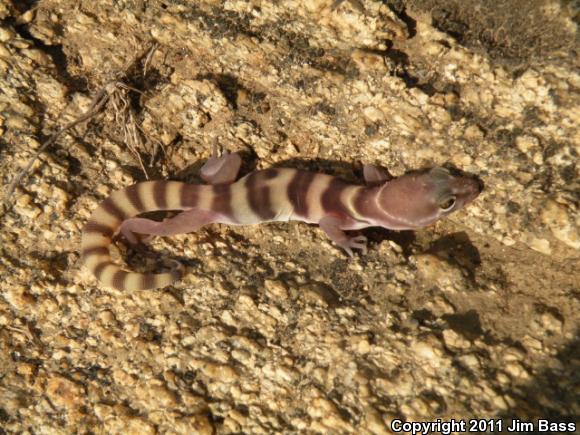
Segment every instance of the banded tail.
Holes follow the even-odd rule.
[[[136,184],[115,192],[104,201],[100,205],[92,214],[82,231],[81,253],[83,263],[104,285],[121,290],[139,290],[152,289],[167,286],[181,277],[182,273],[180,269],[162,273],[139,273],[126,270],[119,265],[113,262],[110,253],[110,247],[113,237],[119,230],[123,221],[145,212],[163,210],[181,210],[198,206],[205,195],[200,194],[209,186],[195,185],[171,181],[150,181]]]

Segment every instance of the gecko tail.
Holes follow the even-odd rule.
[[[124,291],[131,291],[161,288],[171,284],[183,276],[183,268],[178,262],[171,271],[160,273],[140,273],[127,270],[112,260],[110,250],[113,239],[124,221],[145,212],[161,210],[181,210],[188,207],[198,192],[195,186],[187,185],[183,183],[170,181],[150,181],[136,184],[127,188],[115,192],[96,209],[83,229],[82,235],[81,250],[82,261],[85,267],[91,271],[103,285]]]

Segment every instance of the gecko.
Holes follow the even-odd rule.
[[[165,287],[181,278],[183,271],[180,265],[165,273],[139,273],[126,270],[111,259],[110,248],[116,236],[121,234],[129,243],[139,243],[139,235],[168,236],[192,232],[212,223],[247,225],[269,222],[301,221],[318,225],[332,241],[352,257],[355,248],[366,254],[367,240],[364,235],[352,236],[345,232],[374,226],[394,230],[414,230],[431,224],[472,202],[484,188],[478,179],[440,167],[411,172],[392,179],[386,169],[373,165],[365,165],[362,170],[366,185],[354,185],[334,176],[297,169],[276,167],[254,171],[236,181],[242,161],[239,154],[226,152],[220,156],[215,151],[201,169],[200,176],[207,184],[191,184],[175,181],[144,181],[114,192],[95,209],[82,231],[81,254],[83,263],[104,286],[126,291],[133,291]],[[177,215],[164,221],[157,221],[137,216],[149,211],[181,211]]]

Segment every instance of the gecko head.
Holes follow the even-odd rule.
[[[386,183],[380,190],[377,198],[378,206],[384,214],[387,228],[402,229],[413,229],[429,225],[472,202],[481,192],[483,188],[482,183],[475,178],[458,173],[453,173],[444,167],[436,167],[429,170],[419,172],[409,173]]]

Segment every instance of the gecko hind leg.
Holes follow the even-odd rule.
[[[218,155],[217,146],[214,145],[212,156],[210,158],[202,167],[200,173],[201,178],[208,183],[213,185],[218,184],[227,184],[232,183],[236,180],[242,161],[240,155],[236,153],[231,153],[225,152],[220,156]]]
[[[121,225],[119,231],[130,243],[135,244],[140,242],[135,234],[140,234],[162,236],[168,236],[187,233],[196,231],[205,225],[219,221],[219,215],[213,212],[194,208],[181,212],[176,216],[161,222],[149,219],[136,217],[125,220]]]

